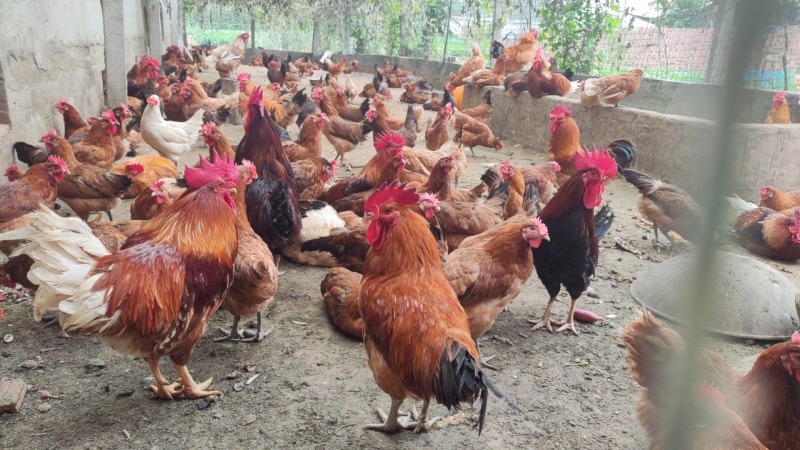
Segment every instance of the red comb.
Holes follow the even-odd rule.
[[[413,188],[406,189],[406,184],[400,184],[396,181],[388,185],[384,183],[365,200],[364,209],[365,213],[376,212],[383,205],[389,202],[393,202],[406,206],[414,204],[419,201],[419,196]]]
[[[251,75],[247,73],[240,73],[242,74],[238,75],[237,80],[238,81],[240,82],[245,80],[249,80],[251,79]]]
[[[7,174],[14,171],[18,170],[18,166],[14,164],[11,164],[6,170],[6,174]]]
[[[224,181],[229,188],[235,188],[238,177],[238,170],[232,159],[226,155],[221,157],[213,149],[212,154],[214,162],[210,162],[201,155],[199,163],[201,168],[186,167],[184,174],[187,184],[191,187],[197,189],[213,181]]]
[[[429,201],[435,206],[439,206],[442,204],[441,203],[434,194],[428,193],[424,193],[426,194],[421,194],[419,197],[419,202],[425,201],[425,200]]]
[[[215,128],[215,124],[212,122],[206,122],[203,126],[201,131],[203,135],[208,136]]]
[[[713,401],[718,404],[723,405],[725,404],[725,397],[720,391],[715,389],[711,383],[707,382],[699,382],[696,387],[697,396],[702,399],[707,399]]]
[[[125,166],[125,170],[128,171],[135,172],[137,175],[142,173],[143,171],[144,173],[144,167],[142,164],[138,163],[132,163],[134,164],[129,164]]]
[[[377,151],[383,151],[389,147],[402,148],[405,144],[405,138],[397,132],[392,131],[388,131],[381,134],[379,138],[374,144]]]
[[[68,167],[65,161],[60,157],[56,155],[51,154],[48,158],[48,162],[54,163],[59,165],[62,169],[62,170],[66,171]]]
[[[65,97],[60,97],[57,101],[56,103],[56,107],[60,107],[62,106],[64,105],[62,104],[67,102],[67,98]]]
[[[248,168],[251,174],[251,179],[256,179],[258,178],[257,169],[253,163],[249,160],[245,159],[241,161],[244,167]]]
[[[262,116],[263,118],[264,116],[263,94],[260,86],[256,86],[253,91],[248,101],[248,107],[254,103],[258,105]]]
[[[57,136],[57,132],[54,130],[49,130],[47,133],[42,136],[41,140],[43,143],[46,139],[47,138],[53,136]]]
[[[617,173],[617,164],[613,157],[602,147],[598,148],[593,145],[591,151],[585,146],[583,152],[576,152],[573,158],[573,164],[578,171],[584,170],[588,168],[594,168],[601,172],[607,178],[614,178]]]
[[[162,179],[152,183],[149,187],[149,189],[154,192],[157,192],[165,183],[166,182]]]
[[[101,113],[102,117],[106,119],[110,122],[114,124],[118,124],[119,123],[117,120],[116,116],[112,110],[106,110]]]
[[[332,168],[331,175],[331,177],[335,176],[338,170],[339,166],[337,161],[335,160],[333,161],[331,161],[330,164]]]
[[[554,121],[560,117],[571,117],[571,110],[569,105],[563,104],[564,105],[559,105],[553,108],[550,113],[549,117],[550,121]]]

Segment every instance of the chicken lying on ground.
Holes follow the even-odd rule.
[[[712,384],[724,397],[727,408],[740,419],[721,424],[720,434],[712,440],[719,447],[690,447],[695,448],[720,448],[789,450],[795,449],[800,441],[800,358],[800,335],[794,332],[790,341],[772,346],[761,352],[749,372],[742,374],[736,373],[719,354],[707,349],[698,349],[698,363],[695,368],[698,381]],[[639,421],[649,436],[655,440],[670,431],[667,412],[675,401],[679,386],[674,382],[683,378],[677,374],[682,366],[681,361],[686,359],[686,345],[677,333],[659,323],[651,313],[645,311],[639,318],[627,324],[620,334],[628,352],[627,360],[634,379],[642,388],[636,407]],[[748,429],[760,442],[761,446],[726,446],[720,439]]]
[[[800,209],[794,208],[782,211],[776,211],[770,208],[760,207],[737,198],[731,202],[740,213],[735,223],[733,230],[740,245],[754,253],[772,259],[782,261],[795,261],[800,259]]]
[[[671,243],[671,251],[677,249],[678,245],[669,232],[674,231],[691,241],[696,239],[701,232],[701,217],[700,208],[691,196],[677,186],[659,181],[648,175],[628,169],[623,169],[622,174],[628,182],[634,185],[642,195],[638,207],[641,214],[653,224],[654,234],[653,246],[658,247],[662,245],[657,238],[659,229]]]
[[[800,191],[783,192],[772,186],[764,186],[759,189],[760,199],[759,207],[769,208],[778,211],[783,211],[795,207],[800,206]]]
[[[338,169],[338,163],[335,161],[330,162],[324,158],[320,157],[302,160],[291,163],[292,168],[300,195],[300,200],[315,200],[324,192],[326,183],[333,179]]]
[[[165,213],[148,222],[115,253],[109,252],[82,221],[62,218],[46,209],[34,214],[34,226],[0,235],[0,239],[27,239],[29,243],[18,249],[16,254],[28,254],[35,262],[31,273],[40,285],[34,304],[34,319],[39,320],[45,311],[59,310],[62,328],[101,335],[114,350],[145,359],[158,385],[149,387],[160,399],[198,398],[221,393],[206,390],[213,380],[196,384],[185,366],[233,280],[233,268],[237,247],[235,206],[229,192],[236,187],[236,167],[221,161],[210,171],[188,168],[185,172],[187,183],[196,191],[181,198]],[[159,358],[169,356],[181,378],[181,383],[171,383],[160,373]],[[214,240],[196,241],[195,236],[214,236]],[[72,230],[72,239],[64,239],[67,230]],[[61,249],[54,253],[51,248]]]

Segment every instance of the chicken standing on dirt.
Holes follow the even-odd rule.
[[[221,308],[235,316],[230,331],[220,329],[226,336],[216,341],[228,340],[244,342],[260,342],[263,338],[262,315],[272,302],[277,289],[278,273],[271,252],[267,245],[253,230],[248,221],[246,212],[245,195],[246,187],[258,176],[255,167],[248,160],[243,160],[243,165],[238,168],[239,174],[235,193],[233,197],[236,206],[237,216],[238,250],[234,264],[234,281],[222,302]],[[254,314],[257,316],[256,330],[250,337],[245,337],[249,330],[242,331],[238,328],[241,316],[249,316]]]
[[[489,389],[502,397],[480,366],[477,349],[470,335],[467,318],[443,273],[435,241],[424,218],[409,208],[415,206],[420,197],[412,190],[405,189],[402,185],[393,184],[379,188],[365,203],[365,219],[369,224],[367,234],[371,247],[367,255],[358,301],[364,324],[364,339],[370,368],[379,387],[393,399],[388,416],[378,411],[383,422],[366,428],[386,432],[395,432],[402,428],[412,428],[417,432],[428,429],[434,420],[428,419],[428,407],[432,399],[445,406],[458,408],[462,402],[473,402],[481,397],[482,403],[477,426],[480,434],[484,423]],[[407,396],[424,400],[421,413],[410,421],[405,418],[399,420],[399,408]]]
[[[213,315],[233,281],[233,266],[237,250],[235,206],[229,192],[236,187],[236,169],[232,162],[218,161],[211,170],[185,169],[187,184],[198,190],[181,198],[165,213],[143,224],[138,233],[127,240],[119,251],[112,253],[94,236],[87,224],[60,217],[45,208],[34,214],[32,226],[1,235],[0,239],[28,239],[29,243],[18,249],[17,254],[28,254],[35,262],[32,272],[40,285],[34,301],[34,318],[39,321],[44,311],[59,310],[62,328],[101,335],[114,350],[144,359],[150,367],[157,385],[149,387],[160,399],[199,398],[221,393],[207,390],[213,379],[196,385],[186,366]],[[159,371],[159,358],[169,356],[182,381],[172,384]],[[213,239],[196,239],[204,235]]]
[[[160,99],[156,94],[147,98],[147,105],[141,118],[141,134],[146,143],[164,157],[171,160],[178,166],[180,156],[191,151],[191,147],[200,135],[203,124],[204,109],[199,109],[187,122],[164,121],[159,107]]]
[[[552,332],[551,308],[563,284],[572,299],[566,321],[555,332],[570,331],[577,335],[573,320],[577,300],[587,288],[598,264],[599,250],[598,242],[603,238],[613,222],[613,216],[606,205],[594,216],[594,208],[600,206],[606,180],[613,179],[617,172],[616,161],[601,148],[598,152],[594,149],[590,152],[577,153],[573,163],[578,172],[565,183],[538,216],[549,230],[550,241],[533,250],[534,265],[538,276],[551,296],[541,320],[528,322],[535,323],[533,330],[545,327]]]

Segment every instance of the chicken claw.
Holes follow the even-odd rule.
[[[417,434],[423,431],[428,431],[433,424],[441,418],[437,417],[430,419],[427,418],[427,413],[430,401],[426,399],[423,404],[422,411],[421,413],[417,413],[416,407],[413,405],[410,416],[412,420],[408,420],[408,416],[400,421],[400,423],[403,428],[409,429],[413,429],[413,433]]]
[[[378,408],[376,411],[382,423],[378,424],[370,424],[366,425],[366,429],[391,433],[397,432],[401,427],[398,418],[399,407],[402,405],[403,399],[393,399],[390,410],[388,415]]]
[[[173,394],[174,397],[180,399],[194,399],[207,397],[213,395],[221,395],[221,391],[206,391],[205,389],[209,387],[213,382],[213,378],[209,378],[209,379],[199,384],[184,385],[184,387]]]
[[[159,386],[151,385],[149,387],[155,394],[157,398],[168,400],[172,400],[175,396],[177,392],[177,387],[180,386],[180,383],[176,382],[168,385],[166,384],[159,384]]]
[[[555,333],[559,333],[565,331],[571,331],[575,336],[579,336],[579,332],[576,329],[573,321],[569,321],[564,323],[563,323],[559,328],[555,330]]]

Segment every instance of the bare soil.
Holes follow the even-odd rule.
[[[214,343],[219,327],[230,327],[231,315],[218,312],[188,366],[196,380],[215,377],[212,387],[224,393],[216,400],[159,401],[146,388],[153,380],[145,362],[115,353],[98,338],[79,334],[69,339],[58,338],[58,329],[33,322],[30,298],[2,303],[7,317],[0,324],[0,334],[13,333],[14,341],[0,346],[0,378],[22,378],[31,386],[20,414],[0,414],[0,448],[415,448],[541,448],[642,449],[650,445],[635,416],[634,403],[640,388],[630,377],[618,331],[641,310],[628,293],[631,281],[668,256],[651,248],[652,233],[636,225],[638,192],[620,179],[609,184],[605,197],[616,214],[615,223],[601,245],[600,267],[592,286],[594,297],[583,295],[578,306],[593,311],[606,319],[594,325],[579,324],[580,337],[531,330],[525,319],[539,317],[549,297],[534,274],[521,294],[499,318],[481,343],[485,355],[495,354],[500,371],[489,372],[499,388],[527,413],[519,414],[497,399],[491,397],[486,426],[481,437],[472,429],[478,409],[453,412],[435,404],[431,414],[445,418],[432,431],[418,435],[402,431],[391,436],[363,429],[365,424],[376,422],[375,408],[388,409],[389,399],[374,383],[362,344],[339,334],[328,322],[318,286],[328,269],[295,265],[284,259],[278,292],[264,327],[272,332],[261,343]],[[479,147],[461,183],[472,187],[488,163],[501,163],[509,157],[517,165],[542,164],[544,149],[530,149],[508,142],[503,153]],[[767,343],[746,344],[742,341],[714,339],[710,344],[741,370],[746,370]],[[371,137],[350,155],[354,166],[363,165],[374,153]],[[621,237],[644,254],[638,256],[614,247],[614,237]],[[241,126],[225,125],[222,129],[234,143],[243,135]],[[798,283],[797,264],[767,264],[783,268],[792,282]],[[259,83],[266,79],[266,69],[241,66]],[[198,154],[208,154],[198,138],[197,151],[183,159],[186,164],[195,164]],[[128,218],[129,200],[114,211],[115,219]],[[393,114],[403,115],[407,106],[395,100],[389,103]],[[548,133],[547,124],[532,124],[530,133]],[[368,74],[352,76],[359,87],[372,80]],[[556,317],[564,317],[568,303],[555,305]],[[335,153],[325,140],[324,156],[332,159]],[[166,376],[175,376],[168,362],[161,361]],[[40,399],[43,389],[60,399]],[[216,73],[205,73],[202,78],[214,82]],[[743,251],[735,245],[725,244],[727,251]],[[294,138],[299,130],[292,124],[289,130]],[[143,147],[139,154],[154,152]],[[352,175],[343,170],[338,177]]]

